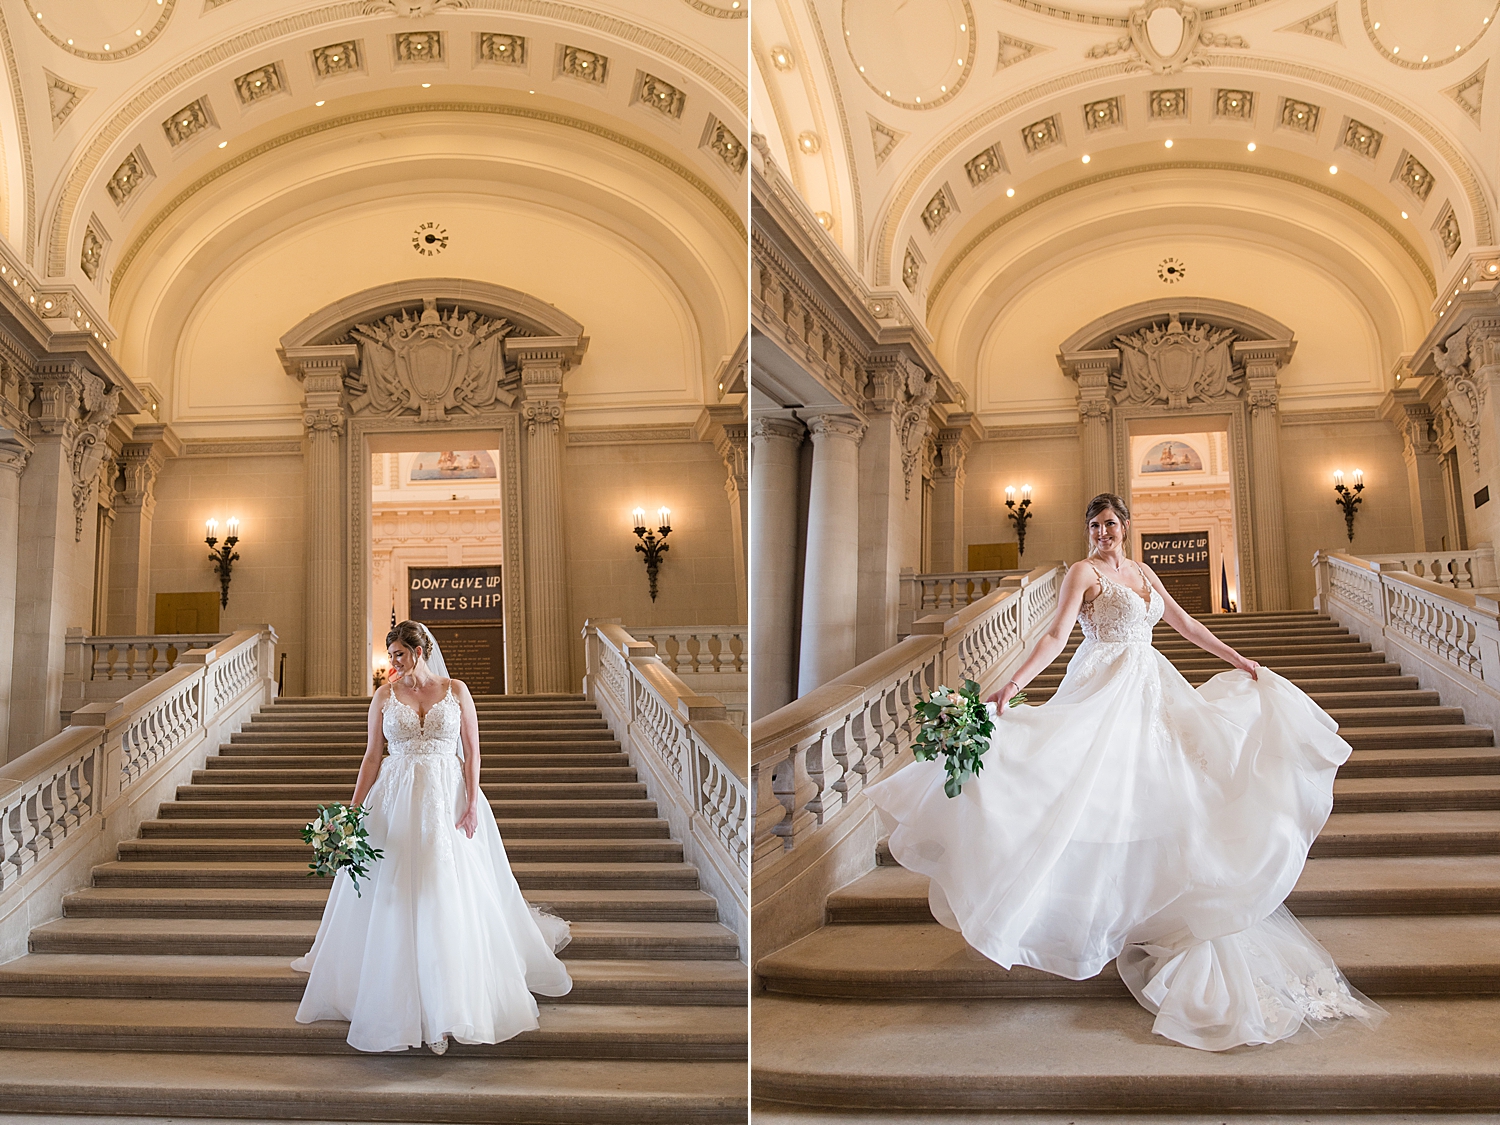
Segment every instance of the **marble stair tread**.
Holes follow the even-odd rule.
[[[310,948],[318,927],[318,919],[261,918],[249,919],[201,918],[176,919],[64,917],[34,928],[30,935],[30,951],[40,953],[154,954],[300,956]],[[580,921],[571,924],[572,939],[560,955],[567,960],[623,958],[628,959],[738,959],[738,938],[722,924],[705,922]]]
[[[609,839],[595,840],[574,838],[537,840],[513,838],[504,845],[510,862],[597,862],[603,864],[623,863],[678,862],[683,859],[683,844],[671,839]],[[137,839],[121,843],[117,850],[120,860],[196,860],[227,862],[248,859],[264,861],[301,860],[305,863],[312,857],[311,845],[300,840],[184,839]]]
[[[1331,815],[1313,845],[1311,855],[1315,857],[1365,855],[1439,855],[1500,854],[1500,811],[1472,810],[1347,813],[1336,812]]]
[[[513,819],[497,822],[503,840],[522,839],[579,838],[591,840],[668,838],[670,825],[662,818],[553,818]],[[163,819],[144,821],[141,826],[141,839],[294,839],[299,841],[308,817],[285,818]]]
[[[305,1024],[295,1021],[296,1002],[283,1000],[155,1000],[70,997],[0,997],[0,1049],[20,1048],[238,1053],[357,1054],[347,1043],[348,1023],[334,1019]],[[622,1005],[557,1003],[538,997],[540,1028],[499,1044],[450,1045],[449,1056],[745,1059],[749,1033],[744,1010],[724,1005]]]
[[[1346,779],[1379,777],[1472,774],[1480,775],[1500,772],[1500,746],[1480,746],[1476,747],[1447,748],[1419,747],[1355,750],[1339,771],[1339,777]]]
[[[215,886],[239,888],[297,886],[315,883],[328,884],[325,878],[309,875],[306,862],[251,862],[116,860],[93,867],[94,886]],[[691,864],[667,862],[635,863],[569,863],[514,862],[511,869],[522,889],[553,887],[665,887],[697,889],[697,868]]]
[[[1483,746],[1493,745],[1493,730],[1488,727],[1465,724],[1438,724],[1427,726],[1399,725],[1383,726],[1365,725],[1340,727],[1338,733],[1354,749]]]
[[[261,1056],[133,1052],[91,1052],[84,1067],[77,1051],[5,1051],[0,1051],[0,1105],[10,1112],[222,1116],[264,1121],[314,1118],[345,1121],[527,1122],[542,1125],[591,1125],[606,1121],[628,1121],[642,1125],[731,1122],[743,1125],[747,1115],[745,1069],[743,1061],[603,1060],[513,1059],[500,1066],[487,1058],[437,1057],[416,1050],[393,1055],[277,1057],[273,1065]]]
[[[248,768],[231,765],[193,770],[191,784],[317,784],[335,782],[352,786],[358,775],[359,763],[345,765],[336,763],[303,767],[281,766]],[[553,765],[544,767],[493,766],[481,764],[481,784],[506,785],[551,781],[575,784],[579,782],[635,782],[638,776],[634,766]]]
[[[238,955],[28,954],[0,966],[0,996],[74,996],[155,999],[300,999],[308,975],[292,969],[287,957]],[[745,965],[737,960],[671,959],[572,960],[568,965],[574,988],[566,997],[552,998],[554,1003],[693,1004],[743,1005],[748,1002]]]
[[[176,800],[238,800],[306,799],[318,804],[348,801],[352,786],[336,782],[319,784],[227,784],[189,783],[178,786],[175,793]],[[513,799],[524,797],[537,801],[560,799],[645,799],[648,793],[643,782],[584,782],[574,784],[560,783],[519,783],[505,785],[505,795]]]
[[[1308,672],[1317,670],[1298,670],[1297,674],[1286,678],[1317,700],[1321,692],[1348,696],[1355,705],[1368,701],[1371,706],[1381,706],[1380,700],[1385,694],[1398,695],[1404,692],[1420,690],[1416,677],[1383,672],[1357,677],[1331,675],[1325,678],[1309,677]],[[1026,687],[1028,694],[1038,699],[1050,696],[1060,684],[1063,672],[1061,668],[1054,674],[1045,672]],[[1199,675],[1198,684],[1208,678],[1207,673]],[[1043,684],[1043,675],[1051,678]],[[1194,676],[1187,676],[1190,682],[1194,682]],[[1397,665],[1381,666],[1398,669]],[[1336,667],[1332,671],[1343,671]]]
[[[549,820],[568,817],[589,818],[603,817],[610,818],[638,817],[657,819],[656,803],[647,799],[535,800],[517,800],[489,795],[489,803],[497,820],[535,817]],[[294,800],[200,800],[163,802],[158,809],[158,817],[165,819],[204,819],[256,817],[300,817],[304,823],[315,813],[317,800],[298,799]]]
[[[1384,1004],[1390,1017],[1373,1032],[1356,1025],[1291,1042],[1222,1052],[1193,1051],[1151,1033],[1152,1017],[1132,999],[848,1002],[760,995],[753,1009],[752,1093],[758,1106],[775,1102],[888,1112],[939,1109],[1147,1112],[1346,1112],[1362,1110],[1491,1110],[1500,1100],[1500,998],[1393,998]]]
[[[1500,808],[1500,774],[1460,775],[1409,776],[1339,777],[1334,782],[1334,809],[1338,812],[1477,810]]]
[[[1395,856],[1309,859],[1286,904],[1299,916],[1428,913],[1456,914],[1500,911],[1500,856]],[[828,896],[827,907],[829,922],[932,922],[928,903],[928,877],[900,867],[878,867]]]
[[[269,757],[273,756],[300,757],[311,755],[325,755],[335,760],[347,756],[362,757],[367,745],[365,738],[351,739],[293,739],[221,744],[217,754],[226,759],[242,756]],[[549,758],[573,755],[592,756],[603,753],[616,754],[622,752],[619,743],[613,740],[597,739],[574,741],[550,741],[541,746],[534,741],[501,741],[481,737],[481,756],[485,759],[537,756],[540,752]]]
[[[1002,996],[1077,998],[1129,995],[1112,962],[1095,978],[1076,982],[1021,965],[1007,970],[970,948],[960,934],[934,923],[826,926],[757,962],[754,974],[766,991],[780,994],[852,999],[973,999]],[[1304,921],[1356,987],[1370,995],[1500,994],[1500,915],[1452,916],[1399,916],[1311,918]]]
[[[298,755],[288,754],[261,755],[236,753],[230,754],[216,753],[205,760],[204,770],[248,770],[271,769],[278,770],[358,768],[363,758],[363,748],[346,752],[333,753],[326,750]],[[612,767],[629,765],[629,755],[622,751],[570,754],[562,764],[555,753],[505,755],[500,765],[503,769]]]
[[[306,884],[278,888],[152,887],[88,887],[64,896],[64,917],[135,918],[230,918],[253,919],[276,917],[319,920],[326,904],[329,883],[321,879],[315,887],[310,879]],[[529,902],[573,921],[599,920],[718,921],[717,902],[700,889],[577,889],[531,889],[525,896]]]
[[[1415,706],[1331,708],[1324,708],[1341,729],[1375,726],[1463,725],[1465,717],[1463,708],[1428,704]]]

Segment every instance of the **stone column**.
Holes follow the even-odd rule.
[[[0,763],[8,760],[9,733],[11,722],[11,692],[15,650],[11,640],[15,636],[18,544],[20,517],[20,482],[33,448],[32,443],[16,429],[0,427]]]
[[[930,570],[935,573],[959,572],[967,569],[966,544],[964,528],[964,493],[966,456],[974,440],[982,434],[982,428],[975,415],[968,413],[949,414],[944,426],[936,434],[938,456],[934,467],[931,518]]]
[[[860,443],[865,435],[868,423],[849,413],[811,413],[803,414],[814,446],[804,573],[797,695],[801,696],[855,666],[858,605],[860,506]]]
[[[1413,545],[1418,550],[1439,550],[1448,534],[1447,504],[1442,469],[1442,458],[1434,428],[1434,417],[1431,407],[1422,401],[1421,391],[1411,387],[1399,387],[1388,394],[1382,408],[1382,415],[1395,426],[1402,439],[1413,524]]]
[[[120,452],[123,486],[115,498],[105,628],[109,635],[149,634],[155,630],[150,597],[150,565],[155,483],[168,458],[181,454],[181,442],[168,424],[154,423],[135,426],[131,441],[125,443]]]
[[[1114,469],[1114,457],[1110,421],[1111,409],[1110,376],[1119,369],[1120,357],[1118,348],[1068,353],[1058,358],[1062,368],[1078,384],[1080,467],[1085,501],[1100,493],[1117,492]]]
[[[1290,357],[1295,346],[1291,341],[1238,343],[1233,346],[1234,357],[1243,362],[1250,413],[1250,489],[1252,505],[1252,536],[1256,567],[1255,602],[1248,608],[1261,611],[1290,609],[1286,546],[1286,533],[1279,432],[1277,371]]]
[[[798,508],[800,448],[805,432],[804,425],[788,412],[757,414],[750,423],[750,541],[753,594],[749,605],[753,645],[751,665],[751,721],[790,703],[797,695],[797,616],[796,562],[799,536]]]
[[[697,427],[700,435],[712,441],[726,468],[725,490],[729,502],[736,583],[737,617],[734,625],[749,622],[748,575],[747,551],[749,539],[749,425],[745,416],[744,402],[714,404],[706,407]]]
[[[578,341],[559,338],[524,338],[507,344],[507,354],[517,359],[521,367],[524,402],[521,409],[526,428],[523,489],[530,664],[527,690],[537,692],[565,692],[579,690],[572,675],[571,656],[574,634],[569,607],[562,460],[563,379],[577,350]]]
[[[303,384],[306,565],[306,646],[305,691],[308,696],[335,696],[349,694],[345,656],[345,638],[348,608],[346,581],[351,564],[346,555],[344,439],[346,424],[344,381],[348,370],[358,363],[358,349],[355,345],[285,348],[285,358]]]

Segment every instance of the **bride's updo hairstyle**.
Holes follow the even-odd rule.
[[[1115,494],[1104,493],[1095,496],[1088,504],[1085,515],[1086,526],[1097,516],[1107,510],[1113,510],[1118,516],[1122,522],[1129,522],[1131,517],[1128,506],[1122,498]]]
[[[419,653],[424,660],[431,657],[431,643],[428,633],[421,623],[411,620],[399,622],[387,635],[386,640],[387,647],[394,642],[398,642],[407,648]]]

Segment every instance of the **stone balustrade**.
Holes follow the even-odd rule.
[[[80,629],[68,629],[65,641],[64,681],[61,705],[62,721],[66,724],[75,710],[86,703],[118,699],[172,670],[185,653],[214,647],[230,634],[176,634],[101,636],[88,636]]]
[[[1470,721],[1500,727],[1500,603],[1495,598],[1421,577],[1402,568],[1408,561],[1429,555],[1359,557],[1340,552],[1319,552],[1313,558],[1317,589],[1315,605],[1402,666],[1404,672],[1416,675],[1423,688],[1439,691],[1445,704],[1464,707]]]
[[[749,855],[746,833],[749,818],[748,749],[744,733],[731,723],[720,699],[695,692],[663,661],[653,641],[638,639],[614,621],[585,622],[585,695],[597,705],[684,848],[686,861],[696,864],[705,889],[719,901],[721,921],[739,934],[742,955],[748,955],[749,917]]]
[[[636,639],[651,642],[664,666],[677,675],[705,673],[746,673],[748,669],[748,629],[744,626],[703,626],[697,627],[654,626],[650,627],[626,627],[625,631]]]
[[[911,634],[913,621],[934,614],[947,614],[967,606],[1000,588],[1017,588],[1028,570],[1000,570],[918,574],[912,568],[903,568],[900,575],[898,637],[903,638]]]
[[[1473,550],[1461,551],[1421,551],[1357,556],[1371,562],[1397,564],[1396,569],[1433,582],[1458,589],[1493,589],[1500,586],[1500,580],[1497,576],[1493,546],[1484,542]]]
[[[756,914],[775,921],[776,931],[755,935],[757,949],[771,950],[820,923],[826,892],[869,867],[875,841],[857,836],[855,827],[870,820],[863,789],[910,759],[909,748],[917,729],[915,705],[941,684],[956,687],[965,679],[975,679],[986,693],[998,687],[1054,616],[1065,565],[1051,562],[1004,584],[950,615],[927,615],[913,622],[911,634],[887,650],[754,723],[751,732],[752,847],[755,901],[763,904],[785,893],[792,899]],[[822,874],[808,872],[822,863]]]
[[[54,737],[0,767],[0,962],[25,951],[25,934],[38,922],[60,915],[61,896],[85,883],[92,865],[112,858],[119,841],[132,837],[140,820],[155,815],[156,807],[228,735],[274,697],[273,658],[276,635],[268,625],[240,630],[206,647],[180,652],[173,667],[120,699],[87,704],[73,712],[71,724]]]

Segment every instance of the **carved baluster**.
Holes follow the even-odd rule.
[[[0,892],[6,890],[18,879],[22,869],[18,863],[23,849],[21,830],[22,819],[20,804],[0,807]]]
[[[26,811],[31,820],[32,828],[30,835],[32,852],[38,861],[50,848],[51,842],[50,835],[52,824],[52,810],[46,798],[45,786],[30,794],[26,803]]]
[[[113,646],[108,643],[96,643],[91,646],[92,650],[92,665],[91,678],[96,681],[113,679],[113,669],[112,664]]]
[[[780,764],[764,763],[752,767],[751,774],[752,818],[752,855],[755,860],[764,860],[786,849],[791,817],[790,806],[778,790],[776,778],[779,770],[791,771],[790,759],[784,759]]]
[[[693,634],[697,645],[696,664],[694,671],[704,673],[715,671],[716,661],[712,646],[714,634],[707,632]]]

